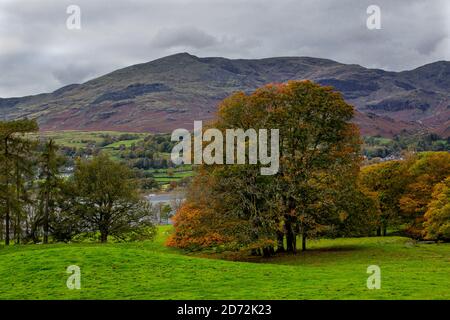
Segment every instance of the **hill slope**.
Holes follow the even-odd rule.
[[[51,93],[19,98],[0,99],[0,112],[7,120],[22,117],[37,117],[43,130],[74,129],[167,132],[180,127],[191,128],[194,120],[212,119],[218,102],[231,93],[240,90],[248,92],[267,83],[288,81],[294,79],[309,79],[324,85],[331,85],[343,93],[346,100],[358,109],[355,119],[364,134],[378,134],[390,136],[404,130],[428,129],[446,136],[450,135],[450,62],[438,62],[405,72],[389,72],[377,69],[369,69],[356,65],[347,65],[329,60],[304,57],[288,57],[253,60],[233,60],[222,58],[201,58],[185,53],[181,53],[149,62],[124,68],[82,84],[69,85]]]
[[[0,246],[0,299],[450,299],[450,280],[448,273],[449,244],[413,244],[408,238],[386,237],[326,239],[311,242],[311,248],[305,253],[275,257],[268,260],[257,259],[254,263],[210,259],[185,255],[180,251],[162,246],[171,227],[160,227],[160,233],[155,242],[117,243],[113,244],[83,243],[39,245],[17,245],[6,248]],[[380,265],[382,272],[382,290],[367,290],[367,267],[372,264]],[[67,275],[66,268],[71,265],[78,265],[81,271],[81,290],[69,290],[66,286]]]

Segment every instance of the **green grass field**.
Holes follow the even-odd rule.
[[[69,130],[64,131],[47,131],[38,133],[40,136],[54,139],[57,144],[63,146],[79,148],[83,148],[87,146],[91,142],[98,142],[102,141],[104,135],[109,135],[113,137],[118,137],[126,132],[110,131],[87,131]],[[115,146],[120,147],[121,144],[128,146],[141,140],[147,135],[143,133],[132,133],[132,134],[141,136],[141,139],[131,140],[125,140],[116,142],[106,147],[113,147]]]
[[[120,148],[123,144],[123,146],[128,147],[132,146],[133,144],[137,144],[138,142],[143,141],[143,138],[139,138],[141,139],[124,140],[118,141],[108,145],[104,146],[103,148],[107,149],[108,148]]]
[[[40,136],[54,139],[58,145],[76,148],[85,148],[92,142],[98,143],[103,141],[105,135],[108,135],[112,137],[118,137],[126,132],[108,131],[86,131],[68,130],[66,131],[47,131],[38,133]],[[146,171],[154,173],[155,180],[160,184],[167,187],[171,181],[177,182],[186,177],[193,176],[192,168],[189,164],[176,169],[173,175],[169,175],[166,168],[157,170],[154,169]],[[119,148],[123,145],[128,148],[133,144],[137,144],[143,140],[147,134],[143,133],[129,133],[131,134],[139,136],[139,138],[130,140],[121,140],[102,147],[101,150],[109,155],[114,161],[121,161]],[[166,159],[170,159],[170,153],[160,153],[159,156]]]
[[[326,240],[310,241],[310,251],[295,256],[289,255],[264,260],[258,259],[251,262],[240,262],[189,255],[175,249],[167,248],[163,244],[172,227],[160,227],[157,239],[153,242],[146,242],[122,244],[65,244],[0,247],[0,299],[7,299],[450,299],[450,244],[425,244],[415,245],[405,238],[397,237]],[[370,290],[366,288],[367,267],[374,264],[381,267],[381,290]],[[67,275],[66,268],[70,265],[78,265],[81,269],[81,290],[69,290],[66,286]]]
[[[168,174],[166,169],[164,172],[157,173],[153,173],[153,177],[154,176],[156,181],[162,183],[168,183],[172,181],[178,181],[184,178],[189,177],[193,175],[193,171],[181,171],[175,172],[171,175]]]

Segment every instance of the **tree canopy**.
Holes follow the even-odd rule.
[[[222,130],[235,128],[246,129],[280,129],[280,171],[275,176],[263,176],[259,174],[259,165],[201,165],[195,178],[187,202],[175,219],[175,233],[168,244],[179,246],[210,242],[197,239],[207,235],[216,242],[234,246],[247,246],[265,254],[271,254],[274,250],[295,252],[297,248],[297,234],[302,236],[302,248],[306,250],[306,239],[329,231],[343,222],[350,214],[344,204],[345,192],[354,189],[360,161],[360,142],[358,130],[350,121],[353,115],[353,108],[345,102],[340,94],[327,87],[323,87],[308,81],[292,81],[287,83],[270,85],[260,88],[250,95],[237,93],[224,100],[219,108],[218,117],[210,126]],[[186,231],[193,229],[192,223],[205,232],[198,234],[190,234]]]

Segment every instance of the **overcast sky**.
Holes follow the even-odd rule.
[[[356,63],[364,66],[395,70],[411,69],[438,60],[450,60],[450,0],[231,0],[16,0],[0,0],[0,98],[49,92],[69,83],[79,83],[122,67],[151,60],[174,53],[185,51],[198,56],[221,56],[231,58],[258,58],[278,56],[309,56],[333,59],[345,63]],[[367,7],[376,3],[381,9],[381,30],[370,30],[366,27]],[[67,7],[74,4],[81,8],[81,30],[67,30]]]

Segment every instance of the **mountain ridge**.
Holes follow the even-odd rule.
[[[438,61],[410,70],[397,72],[366,68],[355,64],[343,64],[332,60],[309,57],[280,57],[257,59],[229,59],[221,57],[208,57],[202,58],[186,53],[179,53],[119,69],[80,84],[70,84],[48,93],[22,97],[0,98],[0,112],[5,119],[15,119],[23,117],[37,118],[43,130],[105,130],[167,132],[180,127],[191,128],[194,120],[207,120],[213,118],[218,102],[233,92],[243,91],[248,93],[261,86],[269,83],[308,79],[323,85],[330,85],[342,93],[347,102],[356,107],[355,121],[361,128],[363,134],[372,135],[392,136],[404,130],[411,131],[426,130],[446,136],[450,136],[450,61]]]

